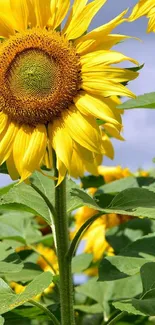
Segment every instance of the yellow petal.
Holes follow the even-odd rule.
[[[86,117],[80,113],[80,112],[75,109],[70,107],[70,109],[67,114],[63,115],[64,122],[69,133],[72,138],[78,143],[82,146],[93,152],[100,153],[101,145],[101,138],[98,126],[94,118],[90,117]]]
[[[10,4],[13,15],[19,27],[19,29],[24,30],[28,29],[27,28],[28,22],[28,10],[27,1],[25,0],[10,0]]]
[[[12,151],[9,157],[6,162],[7,168],[10,176],[12,180],[17,180],[19,178],[19,174],[16,168],[13,157],[13,154]]]
[[[28,27],[29,25],[32,29],[32,27],[36,27],[37,23],[37,20],[35,10],[35,5],[34,0],[26,0],[28,8],[28,20],[27,18],[28,22]]]
[[[57,163],[58,177],[58,181],[56,186],[58,186],[64,179],[66,175],[67,170],[65,166],[61,160],[57,157]]]
[[[135,6],[133,9],[133,10],[129,18],[129,21],[132,21],[141,17],[142,16],[146,15],[151,9],[151,8],[155,6],[155,4],[153,0],[140,0]]]
[[[14,30],[15,24],[14,17],[13,19],[11,15],[9,15],[7,16],[1,12],[0,15],[0,36],[7,38],[10,36],[15,34],[15,28]]]
[[[124,139],[120,134],[119,130],[113,125],[109,123],[105,123],[104,125],[104,129],[113,137],[120,140],[124,141]]]
[[[111,49],[113,46],[125,40],[125,39],[129,39],[132,37],[124,35],[111,34],[109,35],[105,35],[104,37],[104,41],[100,41],[103,39],[101,38],[98,40],[91,39],[84,42],[82,42],[76,45],[77,51],[81,56],[90,52],[96,51],[107,50]]]
[[[77,50],[78,53],[83,54],[91,51],[98,50],[100,49],[98,47],[102,46],[102,49],[106,49],[104,46],[107,42],[106,38],[109,33],[118,25],[121,23],[122,23],[127,19],[123,19],[124,16],[127,12],[127,10],[126,10],[122,12],[122,13],[106,24],[103,25],[95,29],[89,33],[81,37],[77,40],[75,42]],[[127,37],[129,36],[126,36],[122,35],[122,36]],[[117,35],[118,37],[120,36],[118,35]],[[108,35],[111,36],[113,35]]]
[[[67,13],[69,9],[70,5],[70,0],[51,0],[51,5],[50,7],[51,11],[51,15],[50,19],[48,23],[53,29],[55,29],[61,24]]]
[[[11,153],[13,145],[14,140],[18,130],[18,126],[12,122],[8,122],[8,125],[7,123],[6,127],[0,135],[0,165],[8,159]]]
[[[75,19],[83,10],[88,1],[89,0],[74,0],[73,5],[71,9],[70,13],[64,28],[63,27],[63,31],[64,35],[72,19],[74,19],[75,21]]]
[[[83,161],[82,161],[80,156],[79,155],[79,151],[78,153],[77,147],[78,146],[74,145],[73,153],[72,155],[72,159],[70,164],[69,173],[72,177],[76,178],[81,177],[83,176],[85,171]]]
[[[16,137],[13,148],[13,155],[16,167],[21,177],[22,182],[24,180],[32,174],[32,172],[39,168],[41,164],[44,157],[47,143],[47,140],[46,129],[44,125],[38,125],[35,127],[30,127],[25,125],[20,128]]]
[[[147,31],[149,33],[150,32],[154,32],[155,30],[155,7],[153,8],[149,11],[149,13],[147,17],[149,18],[149,19]]]
[[[101,66],[106,65],[119,63],[123,61],[128,60],[138,65],[138,62],[135,60],[122,54],[122,53],[115,51],[108,51],[104,50],[102,51],[98,51],[92,52],[88,54],[82,56],[80,59],[82,67],[82,71],[88,71],[88,69],[91,69],[97,66]]]
[[[8,121],[8,116],[2,112],[0,112],[0,135],[2,133],[6,126]]]
[[[113,111],[109,105],[102,99],[98,97],[92,95],[85,92],[83,92],[74,99],[74,102],[76,106],[80,111],[82,113],[88,115],[95,116],[95,117],[107,122],[110,122],[117,125],[119,124],[119,120],[118,122],[113,112]]]
[[[53,123],[54,124],[49,124],[48,129],[49,138],[52,145],[56,153],[56,154],[66,167],[68,170],[69,168],[73,150],[72,140],[69,134],[67,129],[64,124],[64,123],[59,120],[58,120]]]
[[[114,149],[111,141],[110,140],[110,139],[107,134],[106,135],[103,131],[102,133],[102,143],[104,155],[105,155],[111,159],[115,158],[114,157]]]
[[[119,96],[127,96],[133,98],[137,97],[131,92],[131,91],[121,84],[118,84],[111,81],[109,81],[105,79],[93,79],[84,81],[83,79],[82,88],[93,95],[100,95],[105,97],[114,96],[114,95]]]
[[[115,67],[103,66],[101,70],[98,66],[94,67],[96,68],[95,71],[86,71],[82,73],[82,79],[99,78],[104,78],[107,80],[111,80],[115,82],[120,83],[131,80],[134,80],[139,75],[138,72],[132,71],[128,69],[119,68]]]
[[[107,0],[94,0],[83,8],[83,9],[77,16],[75,12],[75,14],[72,18],[68,27],[65,31],[65,35],[66,34],[68,39],[75,39],[81,36],[87,30],[90,23],[93,18],[99,10],[104,4]]]
[[[33,0],[34,4],[35,11],[37,23],[37,26],[43,28],[46,26],[47,26],[48,20],[49,20],[51,15],[50,4],[51,1],[49,0]]]

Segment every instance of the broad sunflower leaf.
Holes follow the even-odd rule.
[[[52,181],[50,177],[54,176],[52,172],[48,172],[46,171],[47,176],[46,176],[41,173],[37,172],[33,173],[33,174],[30,179],[31,179],[32,184],[34,184],[48,199],[52,204],[54,207],[55,201],[55,186],[54,181]],[[71,197],[71,192],[72,188],[76,188],[79,189],[80,187],[74,182],[70,179],[66,181],[66,185],[67,205],[67,213],[69,213],[82,205],[82,200],[81,200],[77,197]]]
[[[124,247],[130,244],[139,238],[155,231],[155,221],[145,218],[146,219],[135,218],[125,222],[124,222],[117,226],[107,229],[106,234],[106,239],[110,245],[111,246],[112,246],[116,254],[118,254],[122,249],[122,247]]]
[[[104,185],[105,181],[104,183],[104,179],[103,176],[99,175],[100,176],[89,175],[87,176],[85,176],[81,178],[82,186],[85,189],[92,187],[98,188],[99,187],[103,185]]]
[[[1,315],[0,317],[0,325],[3,325],[5,321],[5,320]]]
[[[42,234],[41,233],[36,227],[34,223],[33,215],[32,214],[28,212],[14,211],[4,211],[6,210],[2,211],[2,215],[0,217],[0,238],[1,240],[8,239],[16,241],[25,245],[27,245],[32,244],[37,242],[42,238]]]
[[[100,304],[96,303],[97,304],[89,305],[74,305],[74,309],[77,310],[82,311],[82,312],[90,314],[101,313],[103,312],[103,310]]]
[[[155,235],[151,234],[143,237],[135,241],[123,249],[122,249],[118,255],[105,257],[101,262],[99,268],[99,281],[110,281],[123,278],[127,278],[129,276],[140,273],[140,270],[143,265],[149,262],[155,262]]]
[[[30,320],[35,319],[33,320],[43,321],[49,319],[47,315],[45,315],[43,311],[40,309],[36,307],[26,306],[21,306],[4,314],[6,324],[22,324],[26,325],[30,324]]]
[[[137,96],[136,99],[132,99],[128,100],[122,104],[118,106],[118,108],[123,109],[127,109],[140,108],[144,108],[155,109],[155,92],[150,92],[152,93],[146,93],[143,95]]]
[[[153,263],[148,263],[142,266],[141,270],[140,270],[143,287],[143,292],[142,296],[138,299],[138,298],[133,299],[132,302],[133,306],[138,310],[146,315],[155,316],[155,262]]]
[[[88,254],[84,253],[79,255],[78,255],[74,257],[73,256],[72,263],[72,272],[75,273],[79,273],[88,268],[89,267],[91,262],[92,262],[93,256],[92,254]]]
[[[14,187],[14,183],[11,184],[4,187],[0,188],[0,197],[5,194],[12,188]]]
[[[115,308],[121,310],[119,311],[124,311],[130,314],[137,315],[142,315],[144,316],[145,314],[139,311],[132,305],[132,301],[130,300],[131,301],[123,300],[125,301],[121,301],[113,302],[112,304]]]
[[[10,247],[5,243],[1,242],[0,243],[0,276],[5,276],[6,273],[10,274],[14,273],[19,272],[21,271],[24,265],[23,264],[18,254]]]
[[[37,295],[43,292],[51,283],[53,278],[51,273],[49,272],[43,272],[42,274],[38,276],[31,282],[28,285],[25,289],[21,294],[15,294],[5,281],[1,279],[0,282],[0,302],[1,300],[0,309],[0,314],[3,314],[21,305],[22,305],[31,299],[32,299]]]
[[[31,262],[25,262],[22,270],[16,273],[16,272],[10,274],[6,272],[8,271],[6,270],[5,278],[9,283],[9,281],[20,282],[25,283],[33,280],[34,278],[42,273],[42,269],[36,264]]]
[[[132,188],[139,187],[138,181],[137,181],[136,177],[130,176],[128,176],[128,177],[117,180],[107,184],[105,184],[98,189],[102,190],[105,193],[117,193],[129,188]]]
[[[49,210],[45,202],[41,196],[30,186],[24,183],[22,183],[18,185],[15,185],[5,194],[0,197],[0,208],[3,209],[7,209],[21,211],[26,211],[30,212],[34,215],[40,215],[49,223],[51,223],[50,214]]]
[[[85,283],[80,286],[76,287],[76,292],[80,293],[92,299],[98,303],[102,308],[105,317],[109,317],[110,315],[109,303],[114,300],[129,299],[136,296],[142,292],[142,286],[140,278],[141,277],[136,275],[131,277],[130,277],[127,282],[126,279],[116,280],[117,281],[101,282],[97,281],[97,280],[96,276],[89,280]]]
[[[130,188],[132,189],[127,189],[117,194],[110,203],[109,205],[105,206],[105,201],[99,200],[98,201],[98,202],[92,198],[89,194],[82,190],[78,189],[72,189],[72,193],[71,191],[72,196],[77,196],[83,200],[83,204],[89,207],[99,211],[103,212],[103,214],[111,213],[115,213],[124,215],[137,216],[137,217],[141,216],[149,218],[155,219],[155,193],[145,188]]]

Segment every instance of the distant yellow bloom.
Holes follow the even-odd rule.
[[[123,168],[120,166],[108,167],[110,166],[99,166],[98,169],[99,174],[103,176],[106,183],[112,182],[112,181],[121,179],[122,178],[129,176],[133,175],[132,174],[128,168]]]
[[[98,261],[102,257],[104,253],[110,255],[114,253],[112,248],[106,240],[105,238],[106,230],[110,228],[118,225],[130,219],[130,216],[127,215],[110,214],[104,215],[99,218],[95,221],[93,223],[84,234],[83,239],[85,240],[85,244],[84,251],[87,253],[92,253],[94,258],[94,262]],[[123,168],[120,166],[108,167],[110,166],[98,166],[98,173],[103,176],[106,183],[107,183],[132,175],[132,174],[128,168]],[[78,230],[83,224],[87,220],[97,213],[97,210],[84,206],[76,211],[75,218],[75,227],[71,234],[71,239]],[[89,193],[94,195],[98,188],[89,188]],[[97,273],[93,269],[89,269],[87,274],[92,275]]]
[[[20,294],[21,293],[25,290],[26,286],[20,285],[22,284],[18,284],[17,282],[11,282],[10,285],[12,289],[13,289],[16,294]]]
[[[52,168],[51,152],[53,147],[57,157],[57,166],[59,173],[59,184],[63,179],[67,171],[70,175],[75,177],[82,176],[85,170],[97,175],[97,166],[98,156],[103,155],[113,156],[112,147],[108,138],[107,134],[121,140],[120,133],[122,129],[121,113],[116,107],[120,96],[134,97],[133,93],[124,86],[123,82],[135,79],[139,73],[112,65],[128,60],[136,64],[136,61],[118,52],[111,49],[114,45],[129,37],[124,35],[111,34],[112,30],[125,20],[126,10],[109,22],[86,34],[89,26],[93,18],[107,0],[93,0],[87,4],[87,0],[75,0],[72,6],[69,0],[0,0],[0,36],[2,40],[0,46],[0,164],[6,161],[9,172],[13,180],[21,176],[21,181],[28,178],[35,169],[39,170],[43,163]],[[61,23],[70,11],[64,26],[60,32]],[[97,118],[103,121],[103,126],[99,127],[96,120]]]
[[[98,261],[103,255],[105,253],[109,255],[113,254],[113,250],[112,248],[106,240],[105,238],[106,230],[112,227],[116,226],[125,221],[129,220],[130,217],[128,216],[113,214],[107,214],[109,215],[104,215],[99,218],[95,221],[93,223],[84,234],[83,239],[85,240],[85,244],[84,251],[87,253],[92,253],[94,257],[94,262]],[[71,232],[71,237],[73,237],[78,230],[86,220],[87,220],[97,213],[97,211],[88,207],[84,206],[79,209],[78,210],[75,216],[75,228],[73,232]]]
[[[145,16],[150,19],[149,20],[148,25],[147,32],[155,32],[155,1],[153,0],[140,0],[134,7],[130,17],[129,16],[129,21],[133,21],[143,16]]]
[[[45,271],[53,271],[53,269],[55,273],[58,274],[58,261],[57,256],[54,250],[48,247],[41,244],[38,244],[36,247],[36,249],[38,252],[39,253],[45,257],[47,261],[40,255],[37,260],[37,264]],[[49,261],[51,265],[52,263],[52,267],[51,269],[50,265],[46,262]]]
[[[149,175],[149,171],[144,170],[140,169],[138,172],[138,176],[144,177],[148,177]]]

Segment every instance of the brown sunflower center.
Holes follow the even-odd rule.
[[[80,77],[80,62],[73,46],[62,36],[58,33],[32,29],[32,30],[12,37],[3,43],[0,49],[0,97],[3,98],[3,106],[2,110],[9,115],[9,117],[19,123],[25,123],[31,125],[35,125],[38,123],[45,123],[52,122],[54,118],[60,116],[61,112],[69,107],[77,93],[80,87],[81,80]]]

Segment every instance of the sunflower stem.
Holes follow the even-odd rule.
[[[66,257],[69,247],[68,219],[66,209],[66,178],[61,183],[61,184],[55,187],[55,208],[56,212],[55,225],[56,238],[57,252],[59,266],[60,286],[59,285],[60,293],[61,315],[61,325],[75,325],[74,311],[73,306],[73,288],[71,268],[71,261]],[[56,158],[54,152],[54,162],[55,176],[58,177],[58,172],[56,166]]]

